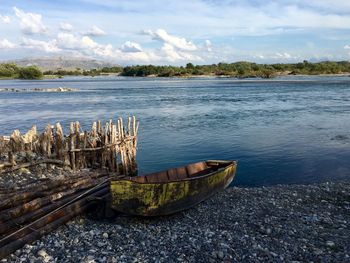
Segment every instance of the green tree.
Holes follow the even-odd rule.
[[[43,76],[42,72],[35,66],[30,66],[28,67],[23,67],[19,69],[18,77],[21,79],[41,79]]]
[[[187,63],[186,65],[186,69],[192,69],[190,70],[194,69],[194,65],[191,63]]]
[[[9,63],[5,63],[7,64],[0,64],[0,77],[5,77],[9,78],[10,77],[16,77],[18,74],[19,69],[17,65],[15,64]]]

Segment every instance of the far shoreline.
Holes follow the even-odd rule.
[[[279,74],[273,77],[268,78],[264,78],[259,76],[254,76],[240,77],[228,75],[207,75],[209,74],[201,75],[194,75],[172,76],[159,76],[155,75],[141,76],[124,76],[120,74],[103,74],[94,76],[88,75],[62,75],[64,76],[58,75],[45,75],[39,79],[25,79],[6,77],[0,77],[0,81],[9,80],[32,80],[39,81],[63,79],[67,77],[95,78],[96,77],[115,77],[136,78],[134,79],[141,78],[156,78],[163,79],[167,78],[172,79],[188,79],[197,78],[220,79],[224,79],[249,80],[260,80],[267,81],[271,80],[272,81],[281,77],[350,77],[350,72],[348,73],[344,73],[322,74]]]
[[[165,77],[174,78],[230,78],[245,79],[249,78],[270,79],[283,76],[350,76],[350,61],[332,61],[310,62],[304,60],[303,62],[293,63],[260,64],[252,62],[242,61],[231,63],[223,63],[203,65],[195,65],[189,62],[185,66],[165,65],[136,65],[124,66],[118,65],[93,68],[82,68],[72,66],[68,68],[49,68],[39,64],[22,66],[11,63],[0,63],[0,78],[11,79],[51,79],[62,78],[68,76],[89,76],[93,77],[98,76],[150,77],[159,78]]]

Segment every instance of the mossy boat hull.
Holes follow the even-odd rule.
[[[111,208],[120,212],[128,214],[144,216],[156,216],[167,215],[187,209],[206,199],[218,191],[227,187],[232,181],[235,175],[237,165],[236,161],[206,161],[193,164],[143,176],[134,177],[111,180],[110,188],[112,197]]]

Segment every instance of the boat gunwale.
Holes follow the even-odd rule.
[[[118,182],[125,181],[132,182],[132,183],[145,185],[146,184],[166,184],[174,182],[178,182],[187,181],[197,180],[202,178],[206,178],[211,176],[228,168],[232,166],[237,166],[237,161],[235,160],[228,161],[214,160],[207,160],[204,162],[208,162],[229,163],[228,165],[210,173],[200,176],[186,178],[173,180],[165,182],[139,182],[131,180],[132,177],[128,177],[128,179],[124,178],[116,179],[111,179],[110,181],[111,185],[113,182]],[[170,170],[168,169],[169,170],[164,170],[166,171]],[[146,176],[148,175],[143,175]]]

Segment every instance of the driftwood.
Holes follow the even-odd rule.
[[[50,181],[38,186],[24,190],[21,192],[17,192],[13,195],[7,197],[7,198],[0,201],[0,211],[26,203],[36,198],[45,196],[56,193],[60,191],[71,189],[79,189],[79,187],[90,186],[91,183],[97,182],[100,180],[95,180],[101,177],[106,176],[106,174],[97,174],[92,177],[83,177],[61,180]]]
[[[122,118],[115,120],[110,120],[103,125],[99,120],[93,123],[90,131],[83,131],[79,122],[71,122],[69,132],[65,135],[61,126],[58,122],[53,126],[48,124],[42,133],[38,133],[35,125],[28,132],[23,135],[17,129],[9,136],[0,136],[0,155],[7,155],[7,159],[0,159],[0,175],[9,174],[21,169],[44,164],[43,168],[50,164],[71,167],[66,171],[73,171],[70,177],[63,179],[29,179],[10,187],[0,187],[0,236],[0,259],[26,244],[34,241],[43,235],[53,230],[77,215],[84,212],[98,201],[105,200],[109,195],[109,177],[116,177],[131,176],[137,173],[136,159],[138,123],[135,117],[128,117],[125,127]]]
[[[55,217],[62,216],[64,212],[63,208],[73,205],[73,208],[78,207],[80,203],[77,201],[87,201],[86,197],[92,194],[100,191],[104,191],[103,195],[109,191],[107,182],[103,182],[77,196],[62,206],[44,216],[46,218],[36,220],[27,225],[12,233],[8,236],[0,240],[0,247],[5,245],[10,242],[22,237],[26,234],[32,232],[34,228],[39,228],[46,224],[51,222],[55,220]]]
[[[82,193],[79,190],[78,192],[70,196],[60,199],[53,203],[51,203],[39,209],[32,211],[21,216],[7,221],[3,223],[0,223],[0,235],[11,232],[12,231],[25,223],[30,222],[37,219],[42,216],[43,216],[48,213],[70,201]]]
[[[69,220],[73,217],[85,211],[94,204],[90,201],[91,197],[103,197],[108,195],[108,190],[107,183],[102,183],[78,196],[61,206],[48,213],[31,223],[6,236],[0,240],[0,258],[3,258],[16,250],[26,244],[34,241],[43,235],[55,229]]]
[[[128,175],[135,175],[137,171],[136,161],[137,137],[138,128],[139,124],[134,116],[127,118],[127,123],[124,127],[122,118],[118,118],[114,123],[111,119],[102,127],[101,121],[94,122],[90,131],[82,131],[79,121],[70,123],[69,135],[64,135],[61,125],[57,123],[53,126],[48,123],[43,133],[38,134],[36,126],[33,126],[26,134],[22,135],[19,130],[15,130],[10,136],[0,136],[0,153],[7,153],[8,157],[7,161],[0,162],[0,174],[16,171],[16,170],[45,163],[49,164],[68,165],[74,172],[86,168],[105,168],[110,171]],[[26,162],[17,158],[17,153],[25,153],[29,156],[34,154],[43,160]]]
[[[0,216],[0,223],[10,220],[14,219],[27,213],[41,208],[46,205],[54,202],[62,198],[73,194],[80,190],[90,188],[96,185],[99,181],[93,180],[87,181],[89,182],[84,182],[78,181],[79,185],[76,184],[70,187],[64,187],[70,190],[57,189],[53,192],[49,193],[44,193],[42,197],[36,198],[26,203],[20,205],[14,208],[10,208],[5,210],[2,210]],[[59,190],[59,192],[56,191]]]

